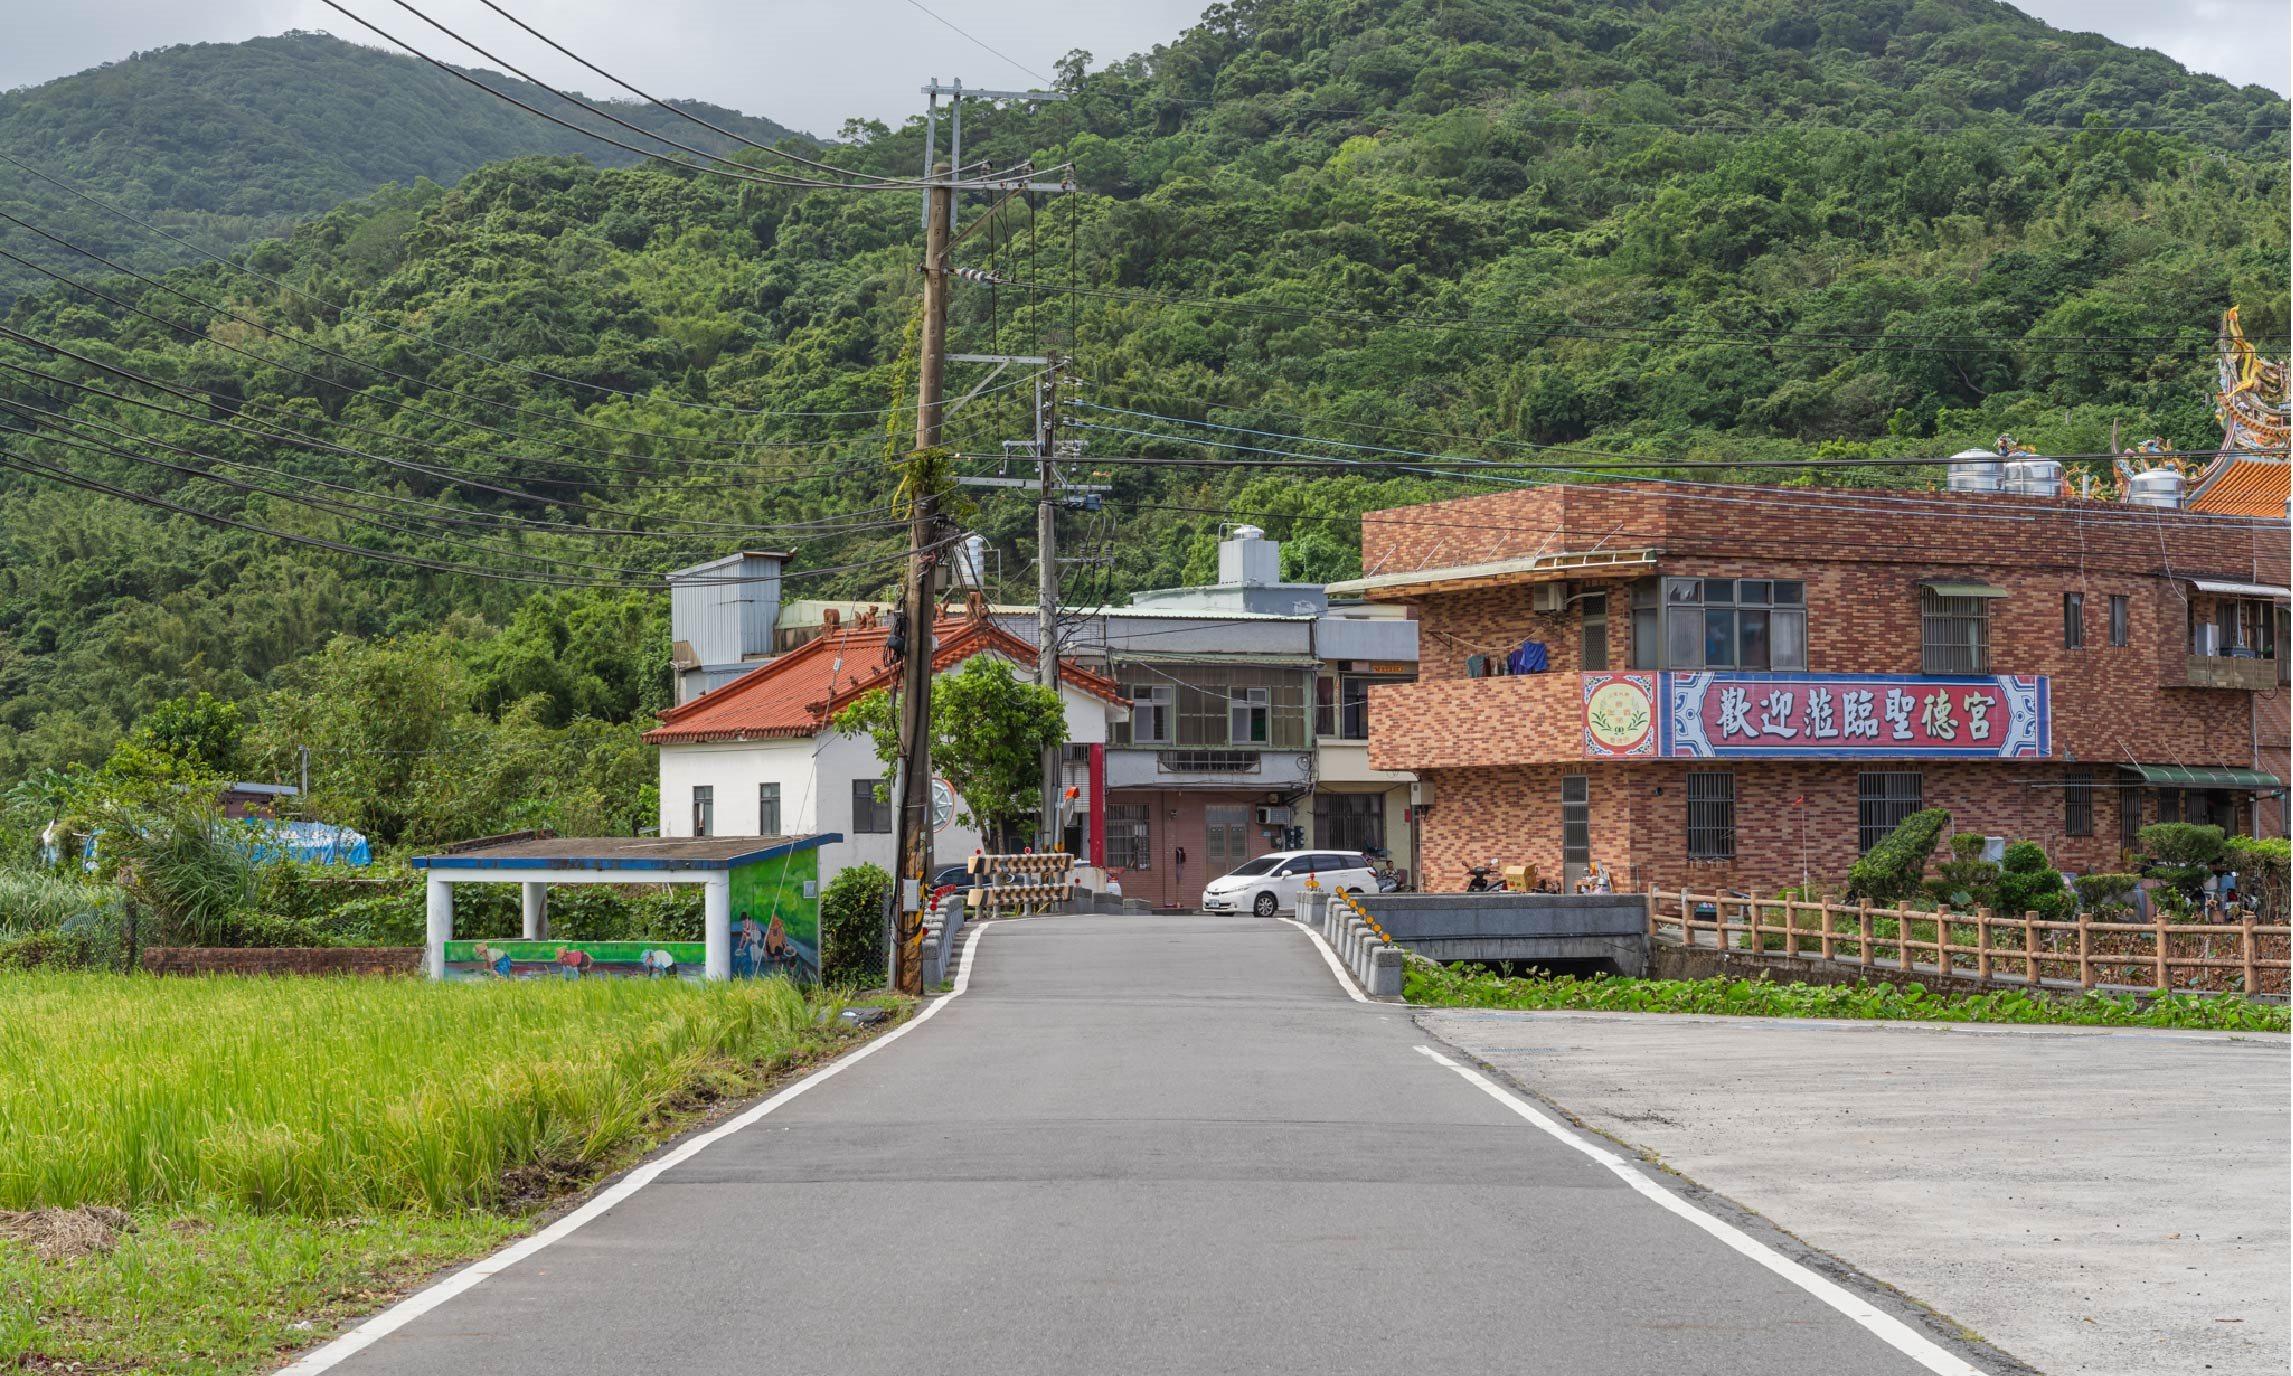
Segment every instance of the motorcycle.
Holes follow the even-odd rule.
[[[1509,892],[1509,885],[1495,861],[1485,865],[1474,865],[1469,867],[1469,880],[1466,886],[1466,892]]]

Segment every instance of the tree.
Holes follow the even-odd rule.
[[[241,708],[235,703],[218,700],[204,690],[194,696],[173,698],[159,703],[139,721],[130,739],[133,744],[194,768],[217,774],[227,773],[235,764],[243,727]]]
[[[971,813],[958,819],[975,826],[993,843],[1008,846],[1011,825],[1038,811],[1042,752],[1067,741],[1064,711],[1058,691],[1018,678],[1008,660],[982,653],[967,660],[956,672],[939,675],[932,691],[931,754],[934,771],[945,777]],[[838,731],[872,736],[879,759],[890,765],[899,759],[897,713],[890,694],[876,689],[845,708],[831,720]]]

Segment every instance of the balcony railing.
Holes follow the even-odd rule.
[[[2169,673],[2168,685],[2253,691],[2269,691],[2280,684],[2279,662],[2274,659],[2238,656],[2193,654],[2187,657],[2184,673],[2178,679]]]

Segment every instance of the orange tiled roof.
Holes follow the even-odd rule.
[[[2232,458],[2227,470],[2208,483],[2188,503],[2188,510],[2215,514],[2282,519],[2286,515],[2289,492],[2289,473],[2293,473],[2293,467],[2285,463]]]
[[[833,714],[868,692],[891,682],[899,668],[886,652],[887,627],[845,626],[828,632],[720,688],[662,713],[662,724],[644,737],[657,744],[810,736],[816,734]],[[934,626],[934,673],[942,673],[975,654],[992,649],[1024,664],[1033,662],[1035,647],[986,620],[943,616]],[[1061,660],[1063,682],[1117,705],[1125,703],[1117,683]]]

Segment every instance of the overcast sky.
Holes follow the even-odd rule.
[[[906,0],[503,0],[504,6],[584,56],[659,95],[700,98],[827,136],[855,114],[896,123],[922,105],[916,88],[928,77],[959,78],[974,87],[1020,88],[1046,80],[1057,56],[1082,47],[1103,63],[1168,40],[1200,14],[1202,0],[919,0],[972,36],[968,40]],[[0,89],[42,82],[144,49],[192,41],[233,41],[294,28],[316,29],[379,46],[380,41],[315,0],[0,0]],[[2061,27],[2098,30],[2123,43],[2157,48],[2192,68],[2293,93],[2293,23],[2286,0],[2023,0],[2020,8]],[[548,81],[605,95],[607,84],[536,46],[474,0],[420,0],[420,8]],[[437,56],[471,65],[487,65],[386,0],[343,0],[375,23]]]

